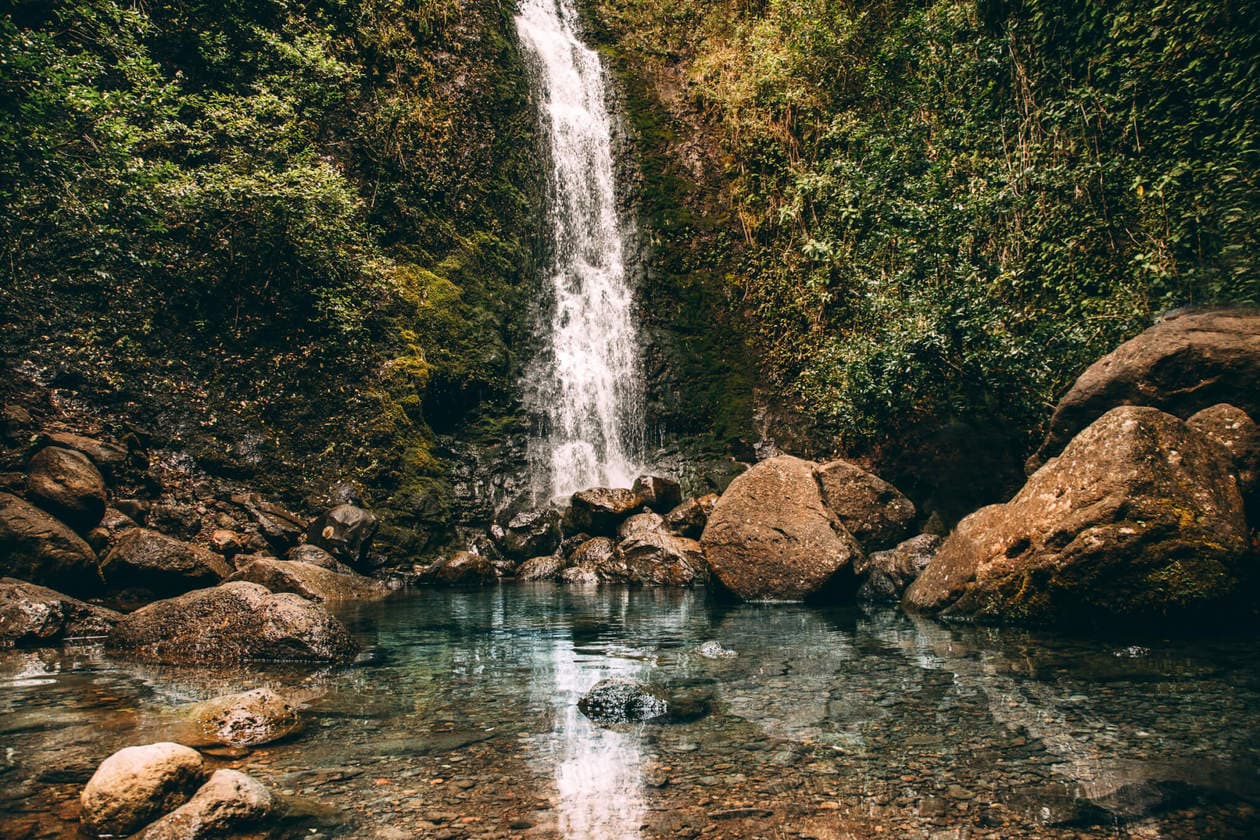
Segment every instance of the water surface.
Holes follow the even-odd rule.
[[[521,584],[473,592],[422,591],[341,611],[370,653],[355,666],[315,670],[275,668],[229,671],[145,666],[113,660],[94,649],[0,652],[0,735],[4,749],[0,793],[1,836],[76,836],[76,795],[96,764],[118,747],[178,736],[181,705],[226,692],[268,685],[305,704],[309,726],[297,737],[218,764],[243,768],[294,799],[305,817],[283,827],[281,835],[311,837],[818,837],[1252,837],[1260,833],[1255,804],[1260,794],[1260,657],[1253,638],[1169,641],[1147,636],[1091,641],[1020,631],[944,627],[893,611],[717,604],[700,592]],[[711,713],[686,723],[596,727],[577,710],[576,701],[591,685],[608,676],[632,676],[709,705]],[[738,655],[710,660],[695,651],[705,641],[717,641]]]

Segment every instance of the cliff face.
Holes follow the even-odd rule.
[[[0,110],[0,273],[0,324],[7,396],[51,387],[55,399],[80,401],[105,417],[147,428],[159,446],[191,455],[190,470],[264,489],[297,505],[338,482],[354,482],[386,520],[397,551],[421,551],[447,538],[451,517],[489,493],[469,454],[455,470],[451,435],[467,450],[513,436],[517,345],[525,326],[541,188],[534,150],[534,115],[512,27],[511,7],[497,2],[356,0],[352,2],[204,4],[185,0],[143,5],[67,1],[19,3],[0,23],[5,62]]]
[[[1170,307],[1257,301],[1255,212],[1260,209],[1254,147],[1260,85],[1247,70],[1260,52],[1260,41],[1249,21],[1254,4],[1093,4],[1063,0],[903,3],[598,0],[589,5],[590,24],[630,93],[629,107],[643,151],[644,238],[656,249],[648,297],[699,298],[725,311],[716,317],[698,306],[698,323],[716,325],[700,342],[743,341],[765,381],[756,391],[761,429],[793,453],[837,450],[874,459],[880,470],[948,520],[1013,491],[1056,397],[1086,365]],[[686,316],[666,331],[686,343]]]

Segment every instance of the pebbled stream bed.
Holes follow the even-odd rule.
[[[180,705],[265,684],[304,704],[308,725],[297,737],[219,762],[254,775],[293,801],[293,815],[272,836],[320,838],[501,837],[574,838],[757,837],[769,838],[1260,837],[1260,652],[1253,636],[1172,641],[1143,635],[1089,641],[1029,631],[946,627],[896,611],[722,604],[693,591],[518,584],[471,592],[421,591],[339,611],[370,651],[356,666],[318,670],[269,667],[223,671],[137,665],[105,657],[97,648],[0,652],[0,837],[77,837],[77,793],[100,761],[118,748],[175,737]],[[711,712],[688,722],[597,727],[578,712],[577,701],[595,682],[612,675],[649,681]],[[737,655],[710,658],[697,649],[714,640]]]

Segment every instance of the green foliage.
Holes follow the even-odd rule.
[[[386,491],[436,470],[425,415],[449,414],[448,424],[486,399],[505,400],[513,384],[507,333],[524,297],[536,198],[531,114],[506,7],[496,2],[369,0],[161,0],[137,5],[123,0],[20,0],[0,17],[0,318],[11,340],[4,355],[62,368],[81,356],[92,380],[105,379],[142,401],[182,380],[208,384],[235,413],[261,424],[325,471],[347,473]],[[215,405],[184,404],[180,410],[218,414]],[[472,396],[448,406],[448,391]]]
[[[602,1],[597,8],[607,38],[655,81],[663,107],[698,124],[710,176],[721,180],[726,208],[736,216],[747,247],[729,264],[739,289],[734,301],[758,337],[773,382],[848,447],[896,441],[905,431],[953,418],[1005,423],[1035,433],[1058,394],[1084,366],[1171,306],[1259,302],[1260,129],[1260,6],[1240,4],[1070,0],[1007,0],[855,3],[850,0]]]

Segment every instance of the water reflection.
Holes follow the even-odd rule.
[[[384,603],[346,607],[343,617],[372,650],[367,662],[351,668],[213,670],[148,666],[114,661],[95,649],[0,652],[0,733],[5,747],[0,817],[57,812],[101,759],[122,746],[170,738],[186,703],[266,684],[305,706],[311,725],[292,743],[275,745],[247,769],[273,785],[319,797],[342,810],[325,835],[361,838],[384,826],[440,837],[448,819],[520,820],[539,837],[612,838],[673,836],[679,827],[659,821],[689,808],[708,814],[703,802],[810,811],[823,801],[842,803],[845,815],[920,833],[972,824],[1008,837],[1107,832],[1119,821],[1171,836],[1248,836],[1257,827],[1254,805],[1260,801],[1260,655],[1251,639],[1176,642],[1151,637],[1088,641],[1020,631],[948,628],[890,611],[822,610],[793,605],[715,606],[700,593],[601,587],[585,589],[536,584],[464,593],[426,592]],[[577,700],[596,682],[616,675],[709,694],[711,714],[687,723],[596,727],[577,710]],[[703,642],[717,641],[739,655],[712,659],[696,651]],[[663,765],[671,767],[668,787],[653,780]]]

